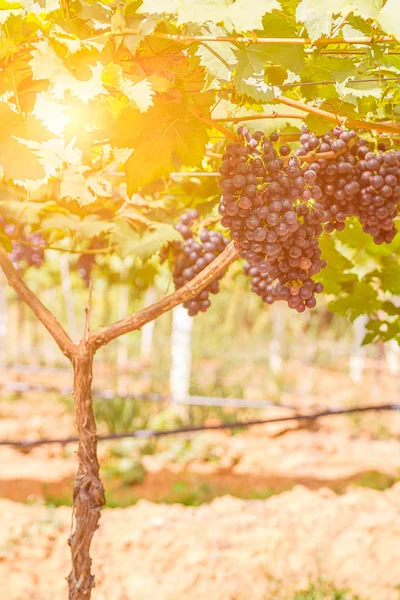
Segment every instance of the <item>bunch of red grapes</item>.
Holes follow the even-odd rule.
[[[173,278],[176,290],[190,281],[218,256],[225,248],[229,241],[220,234],[205,227],[200,231],[199,235],[195,237],[193,231],[193,226],[199,215],[197,210],[193,209],[182,215],[180,221],[174,228],[181,233],[184,241],[173,244],[174,257],[173,266]],[[185,302],[183,306],[187,309],[190,316],[194,316],[201,312],[205,312],[211,304],[209,298],[209,294],[216,294],[219,290],[219,281],[224,274],[221,274],[212,281],[207,288],[202,291],[194,298]]]
[[[365,232],[370,234],[377,244],[390,243],[396,234],[394,220],[397,216],[400,199],[400,152],[386,152],[382,146],[374,153],[367,141],[360,139],[355,131],[348,131],[338,127],[323,136],[317,136],[304,131],[300,138],[301,147],[292,156],[289,144],[279,145],[279,134],[273,132],[269,137],[258,131],[251,134],[245,126],[238,129],[239,141],[227,143],[220,169],[222,194],[219,207],[222,225],[228,229],[240,256],[246,261],[245,273],[252,277],[252,288],[267,304],[281,299],[299,312],[316,305],[315,295],[323,291],[323,286],[312,279],[327,265],[322,258],[318,240],[323,231],[343,230],[347,217],[357,216]]]
[[[322,191],[321,201],[327,211],[325,231],[343,230],[347,217],[357,216],[365,231],[372,236],[376,244],[389,243],[393,240],[397,232],[394,221],[397,216],[400,199],[400,151],[385,152],[385,146],[381,145],[376,152],[372,151],[367,141],[357,138],[356,131],[346,131],[337,126],[333,131],[319,138],[305,133],[299,138],[303,146],[296,154],[301,157],[311,150],[320,153],[333,151],[336,155],[334,159],[320,159],[305,168],[305,173],[312,170],[317,174],[316,181]]]

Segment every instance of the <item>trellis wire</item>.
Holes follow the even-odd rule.
[[[156,438],[180,434],[190,434],[203,431],[234,429],[241,429],[258,425],[296,421],[312,421],[319,418],[331,416],[344,415],[369,412],[374,411],[396,411],[400,410],[400,404],[387,404],[385,405],[375,405],[343,409],[327,410],[316,413],[295,415],[291,416],[268,419],[259,419],[226,423],[215,425],[192,426],[166,430],[155,430],[145,429],[122,433],[118,433],[98,436],[98,441],[116,440],[132,438],[143,439]],[[19,441],[1,440],[0,446],[8,446],[26,449],[44,445],[56,444],[65,445],[78,442],[78,437],[67,437],[69,438],[49,439],[44,439],[32,441],[26,440]]]
[[[261,409],[271,407],[295,409],[295,405],[266,400],[260,401],[237,398],[226,398],[203,396],[189,396],[185,399],[175,402],[173,397],[151,392],[139,394],[121,394],[116,391],[109,389],[103,390],[94,390],[92,394],[94,398],[109,400],[116,398],[127,401],[167,402],[192,406],[224,407],[227,408],[246,408]],[[47,386],[43,384],[30,384],[23,382],[8,382],[4,384],[0,384],[0,390],[4,392],[27,393],[31,392],[42,393],[52,393],[70,396],[73,392],[72,387],[57,387]]]

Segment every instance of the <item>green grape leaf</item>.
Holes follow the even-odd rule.
[[[153,103],[154,92],[151,84],[148,79],[144,79],[141,77],[128,77],[123,74],[122,66],[110,63],[104,70],[102,74],[102,79],[103,83],[116,89],[126,96],[132,104],[136,106],[141,112],[146,112]]]
[[[138,35],[131,34],[123,36],[123,42],[125,46],[134,57],[135,55],[140,43],[145,37],[155,29],[158,19],[157,15],[149,15],[148,17],[144,18],[140,16],[126,16],[126,25],[129,29],[139,31]]]
[[[302,80],[307,82],[310,81],[330,81],[341,82],[357,74],[357,67],[353,59],[344,57],[338,58],[322,55],[313,58],[309,58],[302,74]]]
[[[200,58],[200,63],[212,76],[226,81],[230,81],[232,74],[232,68],[238,61],[236,54],[237,49],[232,43],[218,42],[209,42],[199,45],[195,55]],[[210,35],[224,35],[224,30],[211,24],[208,27]],[[206,30],[202,30],[203,35],[207,34]]]
[[[56,53],[47,41],[39,41],[34,44],[35,50],[31,51],[32,58],[29,63],[32,69],[34,80],[48,80],[55,98],[63,99],[67,91],[85,103],[101,94],[107,94],[107,90],[103,87],[102,78],[103,65],[99,62],[94,65],[89,65],[89,69],[91,73],[91,78],[84,80],[78,79],[67,69],[63,61]]]
[[[382,270],[378,275],[381,283],[381,290],[389,292],[395,295],[400,295],[400,265],[392,265],[390,266],[385,266]]]
[[[353,273],[348,272],[353,268],[353,263],[341,253],[335,244],[335,240],[331,236],[324,234],[320,240],[320,246],[322,254],[322,258],[327,261],[327,267],[321,271],[317,278],[324,285],[326,293],[338,295],[343,289],[343,287],[347,287],[357,281],[357,276]]]
[[[398,71],[400,71],[400,56],[396,54],[388,54],[383,57],[383,62],[384,64],[389,65],[393,67]]]
[[[318,107],[341,117],[345,117],[351,119],[359,119],[359,115],[356,111],[354,105],[345,102],[336,97],[325,101]],[[321,135],[332,129],[332,122],[322,117],[312,114],[310,114],[306,117],[305,122],[310,130],[318,135]]]
[[[33,202],[25,200],[22,202],[18,200],[11,200],[7,193],[7,200],[0,200],[0,212],[6,221],[17,222],[23,220],[24,224],[35,225],[40,223],[42,213],[47,207],[49,203]]]
[[[379,309],[381,304],[376,290],[368,283],[361,281],[356,283],[352,286],[351,293],[341,294],[329,304],[329,308],[333,311],[348,316],[353,321],[359,316],[364,314],[368,315]]]
[[[72,169],[69,169],[63,172],[63,179],[60,186],[60,197],[61,199],[65,198],[71,201],[76,200],[82,206],[86,206],[95,202],[96,200],[96,196],[92,194],[88,188],[86,179],[84,175]]]
[[[126,127],[131,133],[127,146],[136,148],[125,163],[129,196],[140,187],[162,176],[168,175],[179,164],[194,166],[200,165],[204,156],[205,146],[208,140],[206,125],[191,113],[184,113],[181,106],[175,107],[161,104],[146,112],[146,119],[141,119],[141,127],[135,129],[134,123],[130,122],[129,112],[125,111],[119,127]]]
[[[78,225],[76,229],[76,234],[78,239],[81,238],[82,240],[89,239],[93,238],[112,229],[112,225],[109,221],[105,221],[96,215],[87,215]]]
[[[46,174],[44,166],[39,161],[34,150],[29,149],[26,145],[11,137],[6,141],[0,141],[0,164],[3,170],[5,179],[12,179],[23,183],[30,179],[32,181],[44,178]]]
[[[236,87],[239,93],[249,96],[259,102],[268,102],[272,100],[274,96],[274,91],[272,87],[267,85],[264,80],[264,66],[268,63],[278,64],[286,68],[290,65],[290,69],[295,70],[299,67],[301,60],[300,55],[294,52],[292,56],[293,60],[289,61],[288,49],[282,46],[274,45],[266,47],[255,45],[251,45],[244,48],[236,54],[238,62],[236,66],[234,79]]]
[[[163,245],[170,241],[182,239],[179,233],[171,225],[163,223],[154,223],[152,229],[147,230],[144,234],[140,235],[134,231],[130,225],[122,218],[116,219],[111,234],[112,238],[116,243],[121,245],[121,249],[124,255],[134,255],[143,260],[147,260],[153,256]]]
[[[371,96],[375,98],[380,98],[383,92],[382,87],[378,83],[372,82],[359,82],[350,80],[336,86],[339,93],[339,96],[345,98],[351,95],[357,98],[363,98]]]
[[[351,13],[364,19],[376,19],[379,14],[379,10],[382,5],[382,0],[336,0],[336,3],[331,0],[302,0],[297,8],[296,15],[297,19],[304,23],[308,32],[310,39],[313,41],[325,36],[329,36],[332,28],[333,20],[333,15],[341,15],[346,17]]]
[[[377,333],[370,332],[366,334],[363,340],[361,345],[364,346],[368,345],[377,341]]]
[[[64,233],[67,232],[76,231],[76,229],[79,224],[80,219],[75,215],[71,214],[59,213],[54,213],[42,219],[41,228],[44,232],[47,231],[55,232],[60,231]]]
[[[394,36],[398,40],[400,40],[400,29],[399,8],[399,4],[398,0],[387,0],[384,6],[379,13],[377,18],[378,22],[384,31],[389,34]]]
[[[391,316],[395,316],[400,315],[400,307],[395,306],[392,302],[388,301],[386,301],[382,303],[381,309]]]
[[[319,10],[319,6],[316,6],[315,0],[302,0],[298,6],[296,12],[296,19],[305,24],[309,38],[313,41],[325,36],[329,36],[332,26],[332,13],[325,14]]]
[[[140,13],[158,14],[171,13],[178,15],[177,25],[184,24],[189,22],[201,24],[208,22],[224,25],[225,29],[229,32],[233,31],[242,32],[250,31],[258,29],[262,29],[262,19],[265,14],[281,7],[278,0],[237,0],[229,4],[224,0],[203,0],[201,3],[196,0],[168,0],[164,2],[160,0],[144,0],[138,11]]]

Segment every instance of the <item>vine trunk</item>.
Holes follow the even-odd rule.
[[[74,378],[74,403],[75,419],[79,438],[78,451],[78,471],[74,486],[73,497],[73,514],[72,529],[69,541],[72,558],[72,570],[68,577],[69,595],[69,600],[89,600],[91,596],[91,591],[94,586],[94,577],[91,572],[90,544],[99,522],[101,509],[105,502],[104,489],[99,476],[99,464],[97,456],[97,432],[91,393],[91,389],[93,374],[93,363],[94,351],[85,338],[79,345],[77,352],[73,358]]]

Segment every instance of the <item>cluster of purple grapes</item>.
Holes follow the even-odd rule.
[[[394,220],[397,216],[400,202],[400,152],[387,152],[384,144],[379,144],[377,152],[372,152],[370,144],[359,138],[356,132],[337,127],[323,136],[312,135],[304,129],[300,139],[301,146],[290,158],[291,148],[287,143],[277,147],[280,135],[274,132],[268,137],[261,132],[250,133],[246,127],[239,127],[239,141],[227,143],[220,168],[222,193],[219,209],[222,225],[228,228],[240,256],[247,262],[245,272],[252,277],[252,289],[268,303],[282,299],[299,312],[316,305],[315,295],[323,291],[323,286],[311,279],[327,265],[321,257],[318,240],[324,228],[328,232],[344,229],[346,218],[357,216],[365,232],[371,235],[377,244],[390,243],[396,235]]]
[[[196,240],[191,229],[199,216],[197,211],[193,209],[182,215],[180,221],[174,228],[181,233],[184,239],[183,243],[179,242],[174,244],[173,278],[176,290],[190,281],[218,256],[224,249],[228,243],[227,239],[223,237],[220,233],[203,228]],[[216,294],[219,290],[219,280],[224,276],[221,274],[209,284],[209,286],[202,291],[194,298],[185,302],[183,306],[187,309],[190,316],[194,316],[201,312],[205,312],[210,306],[209,294]]]
[[[384,154],[377,154],[370,151],[364,152],[369,149],[365,146],[361,146],[358,151],[362,158],[358,161],[356,166],[358,173],[361,190],[357,200],[357,215],[364,231],[372,236],[376,244],[389,243],[393,240],[397,232],[394,221],[398,213],[400,198],[400,151],[388,152]]]
[[[316,182],[317,177],[314,171],[305,172],[301,169],[299,157],[294,157],[284,160],[290,153],[290,146],[283,144],[277,152],[273,145],[280,137],[274,132],[268,140],[262,132],[250,133],[244,126],[237,130],[242,142],[230,142],[223,157],[220,171],[222,175],[221,186],[223,192],[219,208],[222,225],[229,228],[230,234],[241,257],[247,262],[253,288],[266,302],[271,303],[277,300],[286,301],[290,307],[301,312],[316,305],[315,294],[322,290],[320,285],[314,283],[311,278],[325,267],[318,244],[318,238],[322,232],[325,213],[323,205],[318,202],[323,192]]]
[[[266,303],[272,304],[277,300],[286,300],[290,308],[294,308],[299,312],[303,312],[307,308],[312,308],[316,306],[315,294],[321,293],[324,288],[322,284],[314,282],[310,277],[303,281],[301,286],[296,285],[291,287],[288,287],[281,283],[274,283],[274,279],[266,272],[260,271],[257,266],[252,266],[245,262],[243,269],[244,274],[250,276],[252,281],[251,289]]]
[[[27,233],[22,227],[18,232],[18,238],[25,243],[21,243],[16,241],[12,241],[12,250],[9,254],[9,258],[17,269],[22,270],[31,267],[41,267],[44,261],[44,250],[45,242],[41,235],[37,233]],[[1,228],[7,236],[12,237],[16,234],[16,226],[13,224],[7,223],[0,217],[0,226]]]
[[[343,230],[347,217],[356,216],[360,220],[364,231],[372,236],[376,244],[389,243],[394,239],[396,232],[394,221],[397,215],[400,198],[400,152],[386,152],[385,144],[378,146],[378,152],[373,152],[367,141],[358,138],[355,131],[348,131],[336,126],[331,132],[319,137],[304,132],[300,138],[302,146],[295,154],[300,157],[312,151],[319,153],[334,152],[334,158],[319,158],[313,163],[306,166],[304,170],[305,174],[311,171],[316,174],[316,184],[323,190],[320,200],[326,210],[325,221],[325,231],[330,232],[336,230]]]

